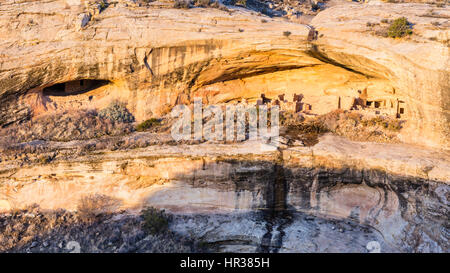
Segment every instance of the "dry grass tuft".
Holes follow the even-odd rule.
[[[115,198],[110,197],[106,195],[98,194],[94,194],[92,195],[88,195],[81,198],[77,207],[77,211],[79,219],[84,222],[91,223],[97,219],[102,216],[107,215],[112,213],[121,207],[122,203],[121,201]]]

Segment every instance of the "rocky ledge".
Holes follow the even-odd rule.
[[[64,209],[77,210],[80,200],[87,195],[101,194],[120,201],[122,208],[132,214],[147,206],[165,209],[174,215],[170,225],[173,233],[203,243],[212,251],[279,251],[283,252],[338,251],[365,252],[367,242],[377,241],[385,252],[400,251],[447,252],[449,235],[448,219],[450,168],[449,156],[447,152],[400,144],[385,144],[354,142],[331,135],[324,135],[314,147],[292,146],[279,149],[261,142],[248,142],[232,144],[156,145],[131,150],[95,151],[88,155],[56,160],[49,163],[15,166],[9,161],[2,162],[0,196],[3,209],[19,208],[36,203],[46,210]],[[336,235],[331,241],[330,233]]]

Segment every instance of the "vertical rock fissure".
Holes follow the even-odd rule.
[[[283,155],[283,151],[279,148],[278,153],[278,157],[273,170],[273,178],[267,188],[267,194],[266,207],[263,213],[263,217],[266,222],[266,232],[262,237],[258,252],[269,253],[278,253],[283,244],[283,239],[285,235],[284,229],[292,222],[292,218],[288,209],[287,208],[287,181],[286,181]]]

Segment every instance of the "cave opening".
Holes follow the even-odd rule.
[[[82,79],[84,80],[79,80],[60,83],[47,87],[43,89],[43,94],[47,96],[69,96],[83,94],[109,84],[110,84],[110,81],[104,80],[100,80]]]

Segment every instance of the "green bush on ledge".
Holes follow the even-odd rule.
[[[151,119],[146,120],[136,126],[136,131],[142,132],[159,125],[161,124],[161,120],[155,118],[151,118]]]
[[[407,35],[411,35],[412,33],[411,27],[411,23],[409,23],[405,17],[401,17],[394,20],[390,25],[388,29],[388,34],[387,32],[388,37],[395,38],[399,38],[403,37]]]

